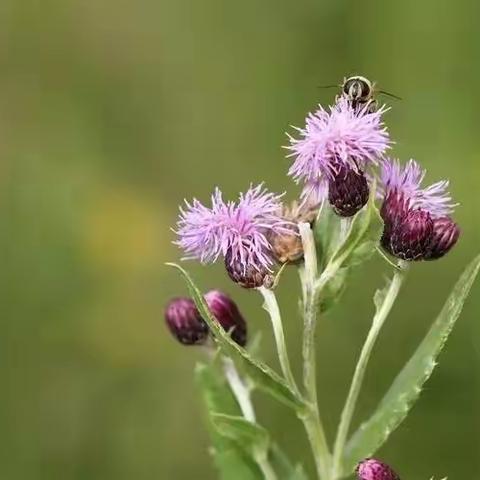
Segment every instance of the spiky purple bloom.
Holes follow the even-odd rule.
[[[382,116],[386,109],[382,107],[375,111],[368,111],[366,107],[359,109],[354,109],[346,97],[342,95],[334,106],[328,112],[320,106],[317,111],[308,115],[306,119],[306,127],[297,129],[300,134],[300,138],[296,139],[290,136],[290,144],[288,148],[295,159],[289,171],[289,175],[293,177],[297,183],[304,182],[305,186],[301,197],[313,199],[319,202],[326,198],[328,190],[328,179],[334,178],[339,172],[338,165],[342,164],[356,172],[364,172],[366,167],[370,164],[376,164],[390,144],[389,135],[382,121]]]
[[[170,300],[165,310],[165,320],[168,327],[173,336],[181,343],[185,345],[197,345],[204,344],[207,340],[209,333],[209,328],[200,315],[192,299],[185,297],[178,297]]]
[[[415,161],[411,159],[403,168],[398,160],[387,159],[382,163],[381,180],[384,198],[380,213],[385,223],[384,230],[381,241],[383,247],[391,254],[404,260],[427,260],[440,258],[452,248],[458,239],[460,232],[459,228],[450,217],[455,207],[448,191],[448,181],[437,182],[425,188],[421,188],[421,184],[425,176],[426,171]]]
[[[372,458],[367,458],[358,464],[356,471],[357,476],[358,480],[400,480],[400,478],[393,470],[393,469],[386,464],[376,459]]]
[[[218,290],[210,290],[204,297],[210,310],[226,332],[230,333],[233,340],[238,344],[243,347],[247,344],[247,324],[234,301],[226,294]]]
[[[216,188],[211,198],[212,206],[208,208],[195,199],[190,203],[186,202],[186,209],[182,208],[176,231],[178,239],[175,243],[185,251],[186,257],[198,259],[203,263],[215,262],[220,256],[224,257],[228,273],[233,279],[249,274],[258,277],[254,283],[248,277],[243,287],[261,286],[260,276],[268,273],[273,262],[271,255],[271,247],[267,237],[269,232],[281,232],[287,228],[287,222],[280,216],[281,208],[280,195],[270,193],[261,184],[255,187],[251,186],[245,194],[240,194],[238,202],[224,202],[220,189]]]

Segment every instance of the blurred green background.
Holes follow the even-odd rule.
[[[404,159],[414,156],[428,168],[430,181],[450,177],[452,193],[460,203],[456,216],[464,232],[457,249],[442,261],[416,265],[376,348],[356,421],[369,413],[423,335],[465,264],[480,250],[479,182],[480,178],[479,121],[480,85],[479,1],[419,1],[265,0],[163,0],[157,1],[3,0],[0,5],[0,377],[0,478],[9,480],[78,479],[214,479],[201,404],[193,383],[193,367],[202,352],[181,347],[169,337],[163,323],[163,307],[169,297],[186,293],[180,277],[163,265],[181,255],[171,243],[179,202],[194,195],[204,201],[217,183],[229,197],[258,180],[294,199],[297,190],[285,175],[289,163],[282,148],[290,124],[301,125],[305,116],[318,102],[331,103],[335,91],[317,89],[318,85],[340,82],[344,75],[360,73],[378,81],[382,87],[404,98],[393,103],[386,119],[396,143],[395,154]],[[421,480],[448,475],[450,479],[479,478],[480,286],[477,282],[437,369],[414,410],[379,455],[393,464],[405,479]],[[318,343],[320,398],[330,438],[373,310],[371,298],[388,270],[379,258],[356,271],[342,305],[320,323]],[[205,290],[217,286],[232,294],[247,317],[251,331],[264,331],[263,356],[276,366],[267,320],[258,295],[238,289],[228,281],[220,265],[205,268],[192,263],[187,266]],[[294,458],[310,463],[310,454],[297,421],[282,407],[258,395],[259,416]],[[284,277],[279,294],[295,366],[299,367],[300,328],[294,293],[298,281],[293,270]]]

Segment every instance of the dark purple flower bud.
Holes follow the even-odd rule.
[[[208,326],[201,317],[192,299],[184,297],[179,297],[171,300],[168,304],[165,311],[165,318],[167,326],[171,332],[179,342],[185,345],[197,345],[206,343],[209,332]]]
[[[381,240],[382,246],[391,254],[403,260],[414,261],[423,259],[430,243],[433,230],[433,221],[429,213],[423,210],[410,210],[406,215],[397,219],[391,224],[386,223]]]
[[[350,217],[354,215],[367,203],[369,195],[369,188],[367,180],[363,172],[359,169],[355,170],[351,166],[341,162],[336,162],[335,167],[335,172],[331,178],[329,178],[328,197],[329,201],[337,215],[344,217]]]
[[[243,347],[246,345],[247,339],[247,325],[237,306],[231,298],[226,294],[218,290],[211,290],[204,297],[212,313],[226,332],[230,334],[232,339],[238,344]]]
[[[272,276],[268,270],[261,265],[247,264],[239,260],[237,261],[232,261],[232,257],[229,250],[225,256],[225,268],[230,278],[236,283],[245,288],[258,288],[258,287],[271,285]]]
[[[456,243],[460,234],[460,230],[457,224],[449,217],[445,216],[433,220],[433,231],[425,258],[427,260],[431,260],[440,258],[446,254]]]
[[[371,458],[367,458],[358,464],[356,471],[357,476],[358,480],[400,480],[400,478],[389,466],[378,460]]]

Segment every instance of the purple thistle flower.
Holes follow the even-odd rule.
[[[455,206],[448,191],[448,181],[441,181],[421,189],[421,184],[425,176],[426,171],[420,167],[418,163],[411,159],[403,168],[398,160],[388,159],[382,162],[381,179],[384,200],[380,212],[385,224],[381,242],[383,247],[391,254],[404,260],[427,260],[440,258],[450,250],[458,239],[460,232],[458,227],[449,216],[453,211]]]
[[[445,180],[437,182],[425,188],[421,188],[426,172],[416,161],[411,159],[403,168],[397,159],[386,159],[381,166],[381,183],[384,189],[386,195],[396,196],[398,201],[402,201],[406,202],[405,208],[419,208],[428,211],[433,217],[437,217],[451,214],[456,204],[453,203],[448,191],[449,182]]]
[[[342,163],[355,171],[362,171],[370,164],[376,164],[390,144],[389,135],[382,121],[382,115],[387,109],[382,107],[375,111],[371,112],[366,108],[354,109],[346,97],[342,96],[329,112],[321,107],[315,112],[308,115],[305,128],[297,128],[301,138],[295,139],[289,135],[291,156],[296,157],[288,173],[298,183],[302,180],[306,185],[301,197],[306,198],[313,195],[314,200],[320,202],[325,198],[328,190],[328,179],[335,177],[338,173],[338,164]]]
[[[213,207],[209,208],[195,199],[191,203],[185,202],[187,209],[180,209],[180,216],[177,226],[176,232],[179,238],[175,243],[185,251],[187,260],[193,258],[198,259],[203,263],[213,263],[221,256],[225,257],[227,270],[232,278],[233,271],[239,284],[241,275],[256,275],[256,282],[246,282],[244,286],[260,286],[259,282],[270,271],[270,267],[273,263],[270,244],[267,238],[269,232],[280,232],[288,230],[288,222],[281,217],[281,196],[268,192],[261,184],[255,187],[251,186],[245,194],[240,194],[238,202],[223,202],[221,191],[216,187],[211,199]],[[259,277],[260,272],[263,276]]]

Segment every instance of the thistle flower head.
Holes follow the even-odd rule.
[[[448,181],[441,181],[424,188],[420,187],[426,173],[415,160],[410,160],[403,168],[397,160],[389,160],[382,161],[381,180],[384,200],[380,212],[385,224],[381,243],[386,250],[393,255],[404,260],[427,260],[441,258],[451,249],[458,239],[460,232],[458,227],[449,216],[453,211],[455,206],[448,192]]]
[[[271,248],[266,235],[272,231],[283,231],[286,227],[286,221],[278,214],[281,210],[280,195],[270,193],[261,184],[255,187],[251,186],[245,194],[240,194],[238,202],[224,202],[221,191],[216,187],[211,199],[212,207],[207,207],[195,199],[190,203],[186,201],[186,208],[182,209],[176,231],[178,239],[175,243],[186,252],[186,259],[193,258],[198,259],[203,263],[215,262],[222,255],[227,261],[227,266],[245,272],[249,269],[257,271],[268,271],[273,262],[271,258]]]
[[[403,168],[398,160],[394,159],[387,159],[382,162],[381,169],[381,184],[384,190],[385,198],[394,197],[389,200],[398,203],[402,203],[402,208],[409,209],[419,208],[428,211],[434,217],[438,217],[451,214],[455,206],[448,191],[449,182],[446,180],[439,181],[425,188],[420,187],[423,181],[426,173],[415,160],[410,160]]]
[[[376,164],[390,144],[389,135],[382,121],[382,116],[386,109],[382,107],[372,113],[365,108],[354,109],[346,97],[342,96],[328,112],[320,106],[317,111],[308,115],[305,128],[297,128],[301,138],[296,139],[290,136],[290,146],[287,147],[295,159],[289,171],[289,175],[297,182],[304,181],[308,190],[303,193],[303,197],[313,194],[317,196],[316,200],[320,201],[325,197],[326,189],[325,184],[326,178],[335,176],[338,170],[336,166],[340,162],[347,165],[354,170],[363,169],[369,164]],[[324,197],[320,198],[323,193]]]
[[[376,459],[372,458],[367,458],[358,464],[356,471],[357,476],[358,480],[400,480],[399,476],[393,471],[393,469],[384,463]]]

